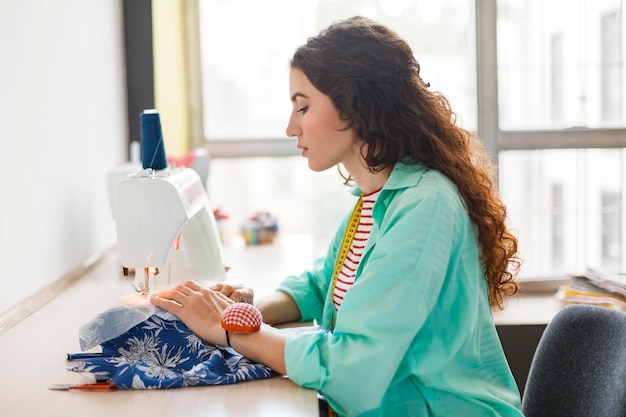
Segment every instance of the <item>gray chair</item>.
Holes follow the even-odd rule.
[[[626,417],[626,313],[601,307],[586,305],[570,305],[560,311],[547,326],[541,338],[532,361],[522,401],[522,411],[526,417],[560,416],[569,417]]]

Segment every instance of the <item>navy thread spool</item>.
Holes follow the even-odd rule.
[[[141,143],[142,163],[143,169],[148,169],[161,170],[167,168],[167,161],[165,152],[161,127],[160,118],[158,111],[153,109],[143,110],[141,117]]]

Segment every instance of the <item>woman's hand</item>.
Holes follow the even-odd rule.
[[[209,288],[212,290],[220,292],[231,299],[236,302],[246,302],[244,303],[254,304],[254,291],[250,288],[245,288],[240,284],[234,284],[218,283]]]
[[[167,290],[160,291],[157,297],[151,297],[150,302],[154,305],[173,314],[179,319],[194,333],[203,340],[209,343],[222,345],[226,345],[225,333],[221,326],[221,317],[223,310],[235,302],[222,292],[204,287],[193,281],[187,281]]]
[[[149,298],[152,304],[173,314],[179,319],[194,333],[204,341],[211,344],[227,345],[225,330],[221,327],[221,317],[224,310],[236,302],[227,295],[233,296],[248,297],[252,301],[252,291],[238,286],[219,284],[210,288],[204,287],[193,281],[187,281],[168,290],[160,291],[157,297]],[[231,345],[238,352],[253,361],[265,364],[281,374],[286,374],[286,369],[284,357],[286,340],[287,336],[267,326],[254,333],[244,334],[230,332]],[[276,300],[270,296],[270,305],[277,301],[276,307],[280,310],[287,305],[287,311],[295,310],[287,315],[299,316],[299,311],[294,301],[287,295],[283,293],[276,293]]]

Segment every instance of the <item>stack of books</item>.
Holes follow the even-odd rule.
[[[566,284],[562,285],[556,295],[564,304],[591,304],[626,311],[626,276],[622,275],[610,275],[604,274],[594,271],[588,271],[587,273],[579,275],[570,275],[569,280]]]

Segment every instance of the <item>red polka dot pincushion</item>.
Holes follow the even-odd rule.
[[[260,329],[262,321],[262,316],[259,310],[251,304],[240,302],[231,305],[223,311],[221,319],[221,325],[226,331],[238,333],[250,333],[258,331]]]

